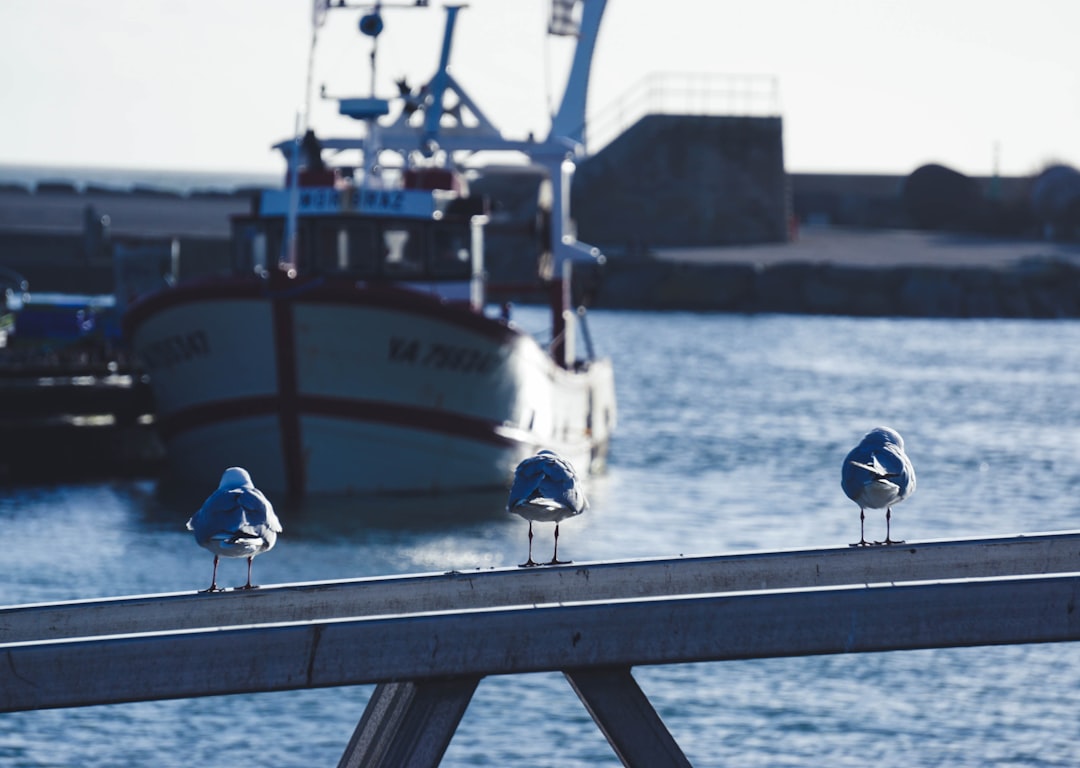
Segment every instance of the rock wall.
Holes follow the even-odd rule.
[[[596,308],[818,314],[905,317],[951,317],[1080,318],[1080,265],[1065,260],[1034,258],[1009,267],[973,267],[943,268],[916,266],[876,267],[802,263],[788,263],[765,266],[745,264],[692,264],[654,260],[611,260],[606,266],[601,280],[587,289]]]

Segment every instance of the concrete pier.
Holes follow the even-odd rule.
[[[592,306],[626,309],[763,312],[893,317],[1008,318],[1080,318],[1080,244],[903,230],[861,230],[826,228],[803,228],[792,242],[719,247],[657,248],[646,256],[612,253],[594,296]]]

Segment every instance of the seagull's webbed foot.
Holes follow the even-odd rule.
[[[887,508],[886,517],[886,524],[887,532],[885,542],[878,542],[885,545],[904,544],[904,540],[895,540],[891,539],[891,508]]]
[[[558,556],[559,530],[559,524],[556,523],[554,534],[554,543],[553,558],[545,565],[554,565],[569,564],[573,561],[567,560],[559,560]]]
[[[248,583],[243,586],[237,589],[247,590],[260,589],[259,585],[255,585]]]
[[[203,594],[207,594],[221,592],[227,591],[225,589],[220,587],[215,583],[211,584],[206,590],[202,590],[199,592]]]
[[[862,547],[871,546],[876,543],[865,540],[865,511],[860,508],[860,541],[856,543],[852,543],[848,546],[857,547]]]

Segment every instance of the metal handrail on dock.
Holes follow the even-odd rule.
[[[1080,617],[1075,610],[1080,582],[1080,532],[923,542],[887,547],[817,549],[571,565],[539,569],[499,569],[290,585],[209,595],[188,593],[0,608],[0,712],[375,683],[377,687],[340,765],[437,765],[483,676],[561,670],[626,766],[690,765],[630,673],[633,666],[785,656],[1080,640]]]
[[[774,117],[781,115],[779,80],[775,75],[751,73],[655,72],[634,83],[613,101],[589,115],[585,131],[589,155],[596,154],[633,124],[647,115]]]

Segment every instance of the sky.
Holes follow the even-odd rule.
[[[665,74],[664,106],[671,112],[692,99],[718,113],[777,113],[783,118],[785,164],[789,172],[906,174],[932,161],[971,175],[1032,175],[1055,161],[1080,167],[1080,62],[1075,54],[1080,5],[1076,0],[703,0],[609,0],[593,62],[588,111],[598,129],[638,115],[645,102],[624,99],[650,78]],[[269,147],[292,134],[305,104],[311,24],[311,0],[1,0],[0,16],[0,163],[206,171],[279,172],[283,162]],[[562,90],[570,41],[545,35],[549,0],[471,0],[459,16],[451,72],[506,136],[543,135]],[[316,44],[310,124],[321,135],[350,135],[358,126],[336,115],[336,104],[316,98],[321,84],[332,95],[369,96],[371,40],[356,31],[360,10],[331,11]],[[398,76],[418,85],[434,72],[445,14],[436,0],[426,9],[386,9],[378,45],[377,94],[389,95]],[[701,102],[706,85],[718,92],[746,82],[749,74],[764,88],[765,98],[753,102],[721,95]]]

